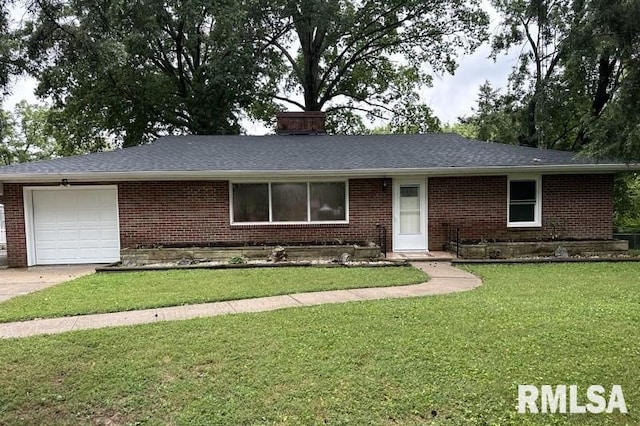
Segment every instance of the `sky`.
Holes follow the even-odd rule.
[[[434,110],[435,114],[444,123],[453,123],[457,122],[458,117],[471,115],[475,107],[479,86],[486,81],[490,82],[494,88],[502,88],[506,87],[508,77],[513,67],[517,62],[517,56],[512,54],[499,56],[495,62],[489,58],[490,50],[489,45],[483,45],[473,54],[462,58],[459,66],[454,75],[435,76],[432,87],[424,90],[422,97],[429,106]]]
[[[489,58],[490,52],[490,46],[486,43],[481,46],[471,55],[461,56],[459,60],[459,66],[454,75],[437,75],[433,77],[432,87],[423,89],[421,96],[424,102],[432,108],[435,114],[443,124],[457,122],[458,117],[471,115],[475,106],[479,86],[488,80],[494,88],[504,88],[507,83],[507,78],[513,67],[517,62],[517,52],[512,51],[505,55],[499,55],[496,61]],[[13,82],[11,95],[6,98],[4,104],[5,109],[12,110],[16,103],[23,99],[31,103],[39,102],[33,93],[36,86],[35,80],[25,77],[20,77]],[[483,8],[489,12],[491,20],[490,30],[495,33],[499,24],[499,16],[487,1],[483,1]],[[257,123],[244,122],[243,124],[248,134],[263,134],[267,131],[265,127]]]

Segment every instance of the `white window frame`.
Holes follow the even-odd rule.
[[[542,175],[509,175],[507,181],[507,228],[542,227]],[[534,209],[534,221],[524,222],[511,222],[510,215],[511,196],[510,191],[512,181],[535,181],[536,185],[536,201]]]
[[[258,225],[262,226],[279,225],[303,225],[326,224],[349,224],[349,181],[342,179],[290,179],[282,180],[275,179],[266,181],[246,180],[239,180],[229,181],[229,204],[230,224],[237,226],[249,226]],[[233,184],[268,184],[269,201],[269,221],[249,222],[238,222],[234,221],[233,201]],[[271,189],[273,183],[307,183],[307,221],[273,221],[273,215]],[[345,187],[345,220],[321,221],[311,221],[310,192],[310,183],[344,183]]]

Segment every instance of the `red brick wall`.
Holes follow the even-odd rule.
[[[7,259],[9,267],[15,267],[26,266],[27,262],[26,249],[26,244],[24,220],[24,215],[23,192],[22,185],[4,183],[4,194],[2,201],[4,205],[7,248]]]
[[[330,242],[338,239],[350,241],[377,241],[376,222],[380,222],[387,230],[387,245],[391,251],[392,192],[390,188],[383,192],[381,179],[354,179],[349,181],[350,224],[341,225],[291,225],[231,226],[229,222],[229,187],[227,181],[143,182],[118,182],[121,247],[134,247],[138,245],[206,243],[260,243],[287,242],[291,243]],[[549,238],[554,231],[559,238],[612,239],[613,175],[556,175],[543,177],[543,228],[506,228],[507,177],[465,177],[429,178],[428,185],[429,250],[441,250],[446,238],[445,222],[460,227],[460,237],[464,239],[512,239]],[[26,266],[26,256],[22,185],[4,183],[4,198],[7,235],[8,261],[10,266]]]
[[[299,111],[295,112],[281,112],[277,114],[277,134],[310,134],[325,133],[325,121],[326,115],[324,112],[314,111]]]
[[[383,192],[381,179],[355,179],[349,181],[349,224],[285,225],[230,225],[229,212],[229,185],[227,181],[173,182],[127,182],[119,184],[119,199],[121,247],[135,247],[139,245],[216,243],[224,244],[297,243],[330,242],[337,240],[354,241],[377,241],[377,221],[387,228],[387,242],[391,242],[391,216],[392,194],[390,188]]]
[[[508,240],[548,238],[555,234],[558,238],[579,239],[611,239],[613,231],[612,219],[613,209],[613,175],[550,175],[542,177],[542,228],[507,228],[507,176],[429,178],[428,184],[429,196],[428,217],[430,250],[441,250],[446,240],[447,224],[460,228],[460,239],[497,239]]]

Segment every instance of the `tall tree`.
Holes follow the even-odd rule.
[[[271,85],[273,99],[309,111],[325,110],[330,113],[346,110],[359,110],[378,116],[391,113],[395,102],[417,86],[429,82],[429,72],[454,72],[457,54],[474,50],[486,38],[487,14],[481,10],[477,0],[283,0],[274,6],[267,18],[265,27],[270,29],[265,40],[280,57],[287,72],[275,76],[278,80]]]
[[[13,144],[14,140],[15,122],[11,114],[3,109],[0,109],[0,165],[6,165],[14,163],[15,154]]]
[[[555,145],[554,135],[550,135],[549,122],[552,116],[549,112],[551,96],[560,68],[560,61],[566,48],[566,41],[573,21],[578,20],[583,13],[582,8],[571,8],[571,2],[554,0],[493,0],[493,5],[502,16],[501,30],[494,37],[492,41],[494,55],[503,50],[508,50],[514,46],[524,46],[519,57],[519,63],[510,76],[510,87],[513,94],[526,110],[526,119],[519,140],[520,144],[529,146],[550,147]]]
[[[581,127],[574,141],[573,150],[585,148],[600,155],[616,156],[639,160],[640,156],[640,2],[620,0],[591,0],[589,4],[590,8],[583,24],[575,29],[572,46],[567,63],[567,71],[573,82],[582,80],[587,81],[590,95],[587,109],[583,119],[588,125]]]
[[[0,164],[10,164],[45,159],[59,155],[58,142],[53,135],[49,121],[50,109],[40,105],[29,104],[25,101],[21,101],[15,107],[14,111],[10,113],[0,109],[0,147]]]
[[[240,132],[239,111],[253,102],[257,79],[265,63],[257,53],[256,10],[252,1],[158,0],[123,1],[117,0],[92,1],[86,0],[35,0],[31,7],[32,19],[26,26],[23,33],[30,64],[29,71],[39,82],[37,94],[52,98],[56,107],[63,109],[69,119],[77,123],[85,123],[90,128],[107,130],[126,146],[135,145],[161,133],[227,134]]]
[[[640,38],[640,3],[621,0],[494,0],[493,4],[502,15],[502,29],[493,40],[494,55],[516,46],[521,46],[520,62],[510,75],[509,108],[514,111],[519,110],[524,118],[519,129],[518,142],[524,145],[575,150],[588,149],[609,155],[638,156],[640,143],[634,107],[640,104],[638,69]],[[614,135],[617,129],[626,129],[622,134]],[[629,109],[630,114],[619,114]]]
[[[522,114],[522,109],[517,106],[513,96],[508,94],[502,95],[498,89],[494,89],[489,81],[487,81],[480,86],[477,98],[477,106],[473,114],[467,117],[460,117],[459,122],[467,126],[457,129],[467,131],[467,135],[480,140],[516,144],[520,136],[519,131],[522,127],[522,123],[526,118],[526,114]]]
[[[13,33],[10,23],[10,10],[14,0],[0,0],[0,99],[8,93],[9,83],[11,76],[20,72],[22,61],[19,55],[17,55],[17,40]]]

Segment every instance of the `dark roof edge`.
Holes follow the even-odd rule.
[[[444,176],[499,175],[514,173],[549,174],[551,173],[564,174],[578,173],[582,174],[609,173],[632,171],[640,171],[640,163],[628,164],[620,163],[608,164],[541,165],[521,166],[460,167],[396,169],[315,170],[251,170],[217,171],[166,171],[110,172],[52,173],[0,174],[0,182],[16,182],[25,183],[54,182],[64,179],[89,182],[93,181],[162,180],[219,180],[265,178],[325,177],[346,178],[352,178],[410,176],[420,175],[429,177]]]

